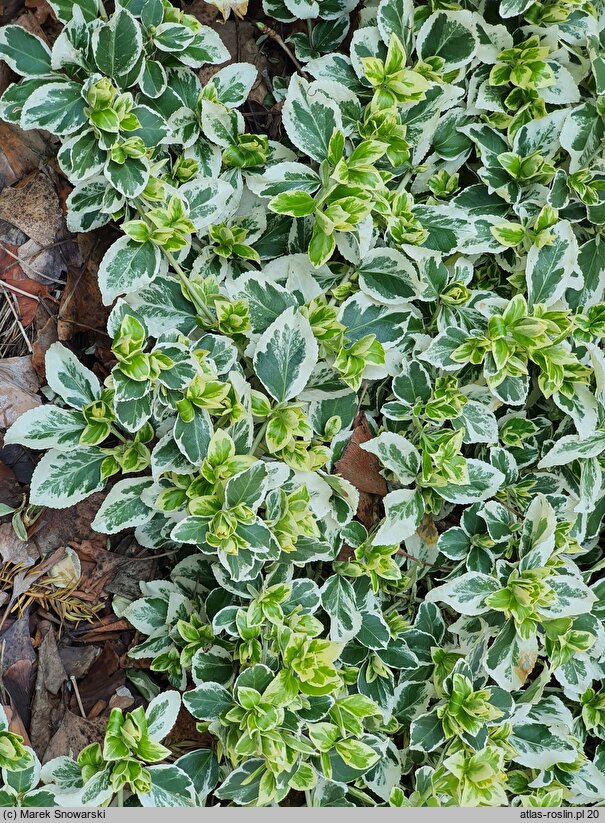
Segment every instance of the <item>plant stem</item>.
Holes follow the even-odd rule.
[[[263,423],[256,436],[254,440],[250,450],[250,454],[254,455],[254,454],[262,441],[264,435],[266,431],[268,424],[268,420]]]
[[[125,443],[127,442],[127,439],[117,430],[115,426],[112,425],[110,428],[111,432],[120,442]]]
[[[299,73],[305,75],[306,73],[301,64],[278,33],[263,23],[257,21],[255,24],[265,35],[275,41],[294,64]]]

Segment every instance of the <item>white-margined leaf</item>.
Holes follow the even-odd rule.
[[[428,17],[418,33],[416,41],[416,48],[420,57],[425,60],[431,57],[440,57],[444,62],[444,69],[448,71],[468,64],[472,62],[478,44],[475,24],[471,13],[466,11],[438,11]]]
[[[294,308],[289,308],[268,328],[258,341],[254,355],[254,369],[261,382],[274,399],[280,402],[290,399],[302,391],[307,383],[318,358],[318,347],[308,320],[295,312]]]
[[[384,546],[399,545],[407,538],[414,534],[424,514],[424,506],[421,494],[415,489],[401,489],[387,493],[383,501],[385,510],[385,519],[372,540],[373,545]]]
[[[387,305],[407,302],[419,296],[421,289],[419,277],[411,261],[395,249],[385,248],[371,250],[363,259],[357,271],[361,290],[372,299]]]
[[[288,161],[269,166],[262,174],[248,175],[247,183],[252,192],[262,197],[274,197],[281,193],[293,190],[302,191],[312,194],[320,187],[320,179],[318,173],[302,163]]]
[[[567,289],[573,286],[576,281],[574,274],[577,268],[578,248],[574,233],[571,224],[567,221],[561,221],[549,230],[552,236],[551,242],[539,249],[534,244],[528,253],[526,275],[528,294],[528,301],[531,306],[539,303],[549,306],[557,302],[564,294]]]
[[[129,157],[122,163],[114,162],[109,155],[105,165],[105,175],[114,188],[125,197],[131,199],[138,197],[144,190],[149,180],[149,168],[146,159]]]
[[[200,720],[214,720],[227,708],[233,705],[235,701],[229,691],[219,684],[213,682],[209,682],[201,685],[192,690],[185,693],[183,700],[185,706],[194,717]]]
[[[101,464],[106,457],[98,448],[78,448],[66,453],[51,450],[44,455],[36,467],[32,476],[30,491],[30,502],[35,505],[53,508],[66,508],[74,505],[102,488],[106,483],[101,477]]]
[[[118,8],[108,22],[96,29],[93,34],[92,41],[93,54],[99,70],[108,76],[114,78],[124,75],[134,67],[142,51],[143,45],[141,29],[134,17],[125,8]]]
[[[328,152],[328,144],[334,130],[342,128],[342,119],[337,105],[324,94],[298,75],[293,75],[282,114],[285,129],[292,143],[305,154],[318,162],[325,160]]]
[[[182,454],[194,465],[200,465],[206,457],[209,442],[212,436],[212,423],[208,412],[204,409],[195,409],[194,418],[189,422],[185,422],[178,416],[174,428],[174,439]]]
[[[200,230],[212,224],[220,223],[224,217],[228,201],[233,192],[229,184],[221,180],[198,178],[180,188],[179,193],[185,200],[188,206],[189,217],[196,229]]]
[[[17,74],[27,77],[36,77],[51,74],[51,54],[49,48],[41,39],[17,24],[0,27],[0,56]]]
[[[330,631],[329,636],[332,641],[346,643],[357,635],[362,623],[361,615],[356,604],[355,592],[347,579],[340,575],[332,575],[324,584],[320,591],[323,610],[330,616]]]
[[[150,487],[153,482],[151,478],[129,478],[120,481],[112,488],[99,509],[91,525],[97,531],[107,534],[114,534],[127,528],[142,525],[152,518],[154,512],[141,499],[142,492]]]
[[[147,793],[138,794],[142,807],[165,808],[191,807],[196,805],[193,784],[191,778],[174,764],[161,764],[148,767],[148,771],[151,779],[151,791]]]
[[[81,13],[85,21],[88,23],[97,18],[100,10],[100,5],[99,0],[49,0],[49,4],[57,17],[62,23],[67,24],[72,20],[76,9]]]
[[[91,130],[75,136],[64,142],[58,154],[58,159],[62,170],[72,182],[79,182],[98,175],[102,172],[106,158],[106,153],[101,150],[94,132]]]
[[[552,447],[539,462],[538,467],[542,469],[566,465],[577,459],[587,459],[599,456],[605,449],[605,432],[598,431],[591,435],[583,437],[576,435],[567,435],[558,439]]]
[[[22,414],[6,433],[4,439],[4,445],[17,444],[36,449],[42,449],[55,448],[59,450],[68,450],[78,445],[80,436],[84,430],[86,424],[82,415],[78,412],[61,408],[54,405],[48,404],[31,409]]]
[[[502,472],[484,461],[469,459],[467,463],[468,475],[468,483],[462,484],[451,483],[435,488],[436,493],[449,502],[460,504],[468,504],[486,500],[494,496],[503,484],[505,479]]]
[[[363,450],[377,456],[384,467],[394,474],[399,484],[408,485],[414,482],[420,470],[420,455],[418,451],[408,439],[399,434],[391,432],[384,432],[377,437],[361,445]]]
[[[539,723],[529,723],[525,722],[513,727],[513,732],[509,739],[516,751],[513,757],[514,761],[530,768],[541,770],[546,770],[557,764],[573,763],[577,756],[576,749],[572,741],[564,738],[550,729],[547,725]]]
[[[210,80],[208,85],[215,90],[220,103],[230,108],[236,108],[244,104],[257,79],[258,71],[255,66],[250,63],[233,63],[215,73]]]
[[[425,597],[426,602],[444,602],[461,614],[473,616],[483,614],[491,609],[485,603],[486,597],[500,590],[501,586],[495,578],[478,572],[467,572],[442,585],[431,590]]]
[[[69,230],[74,233],[91,231],[108,223],[111,219],[111,214],[104,211],[104,197],[109,187],[104,177],[97,177],[76,185],[67,198],[68,213],[66,222]]]
[[[567,117],[560,135],[561,146],[568,152],[571,157],[569,171],[573,173],[589,165],[602,144],[605,134],[605,122],[592,101],[588,101],[572,110]]]
[[[159,248],[150,242],[138,243],[127,237],[122,237],[111,246],[104,256],[99,267],[98,276],[102,298],[105,305],[110,305],[117,296],[138,290],[150,284],[160,271],[161,255]]]
[[[24,103],[21,115],[20,124],[23,129],[44,129],[60,136],[72,134],[80,129],[87,122],[85,112],[85,102],[81,95],[81,86],[73,82],[55,82],[42,85],[33,92]]]
[[[48,384],[67,404],[79,409],[97,399],[101,392],[101,387],[98,379],[95,374],[83,365],[71,351],[60,343],[56,342],[51,345],[46,354],[45,361],[46,377]]]
[[[172,690],[163,691],[152,700],[148,705],[145,712],[147,723],[147,732],[151,740],[158,742],[162,741],[172,729],[177,719],[181,704],[181,697],[179,693]]]

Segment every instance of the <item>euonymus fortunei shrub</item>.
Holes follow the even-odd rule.
[[[133,526],[140,545],[179,552],[170,579],[142,583],[140,600],[113,602],[143,638],[129,653],[150,663],[145,690],[171,683],[146,709],[111,714],[105,744],[47,763],[40,776],[57,804],[203,804],[347,806],[500,805],[542,806],[596,803],[605,796],[605,589],[600,531],[605,508],[605,355],[605,242],[605,5],[602,0],[384,1],[362,8],[348,48],[336,51],[348,31],[352,2],[267,0],[265,10],[280,20],[315,19],[293,42],[305,71],[291,78],[283,105],[283,142],[247,132],[240,110],[257,76],[248,64],[227,64],[203,87],[194,70],[229,58],[216,33],[162,0],[130,0],[109,16],[96,0],[51,0],[64,28],[52,48],[16,25],[0,30],[0,55],[23,80],[8,87],[0,102],[3,119],[59,136],[58,162],[72,184],[67,225],[80,232],[118,221],[124,234],[108,249],[98,272],[116,364],[103,384],[60,343],[48,350],[45,370],[54,401],[28,412],[8,431],[5,441],[45,451],[32,477],[31,503],[66,508],[112,483],[92,527],[109,535]],[[1,731],[4,796],[26,802],[40,772],[14,735]],[[168,763],[164,744],[180,706],[184,705],[215,743]]]

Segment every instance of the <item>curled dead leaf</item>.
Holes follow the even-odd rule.
[[[386,496],[388,490],[386,482],[380,473],[380,464],[376,456],[363,450],[359,447],[374,437],[363,411],[356,418],[351,437],[341,457],[335,464],[334,469],[335,473],[346,479],[361,492],[378,495],[382,497]]]

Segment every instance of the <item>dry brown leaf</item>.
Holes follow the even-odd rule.
[[[435,524],[430,514],[425,514],[422,519],[416,531],[417,534],[426,544],[433,545],[437,543],[439,537],[439,533]]]
[[[31,356],[8,358],[0,361],[0,428],[8,428],[21,414],[30,409],[41,405],[41,400],[36,394],[39,388],[38,378],[33,368]]]
[[[34,15],[28,12],[24,12],[11,22],[24,28],[43,40],[48,45],[50,45],[49,39]]]
[[[58,198],[54,184],[45,174],[36,171],[17,186],[5,188],[0,194],[0,218],[18,228],[42,247],[52,245],[63,230],[63,219]]]
[[[36,21],[40,26],[44,25],[49,18],[53,16],[52,9],[46,0],[25,0],[25,5],[27,9],[32,11]]]
[[[17,304],[21,322],[25,328],[31,325],[36,315],[39,303],[39,298],[49,299],[50,295],[47,286],[28,277],[19,260],[19,254],[22,248],[5,242],[0,242],[0,280],[6,283],[6,287]]]
[[[69,755],[76,756],[85,747],[94,742],[102,742],[106,727],[106,722],[102,720],[89,720],[67,710],[56,732],[52,737],[41,758],[43,764],[55,757]]]
[[[25,175],[38,168],[40,162],[45,160],[49,153],[49,145],[37,131],[24,132],[15,125],[0,122],[0,188],[11,186],[20,180]]]
[[[70,508],[69,517],[65,517],[65,511],[54,509],[46,509],[37,521],[31,536],[42,555],[59,547],[70,545],[75,547],[82,541],[89,541],[94,550],[105,548],[107,538],[91,529],[90,525],[105,496],[105,492],[98,492]]]
[[[53,735],[63,718],[64,708],[61,692],[67,678],[64,668],[59,655],[54,631],[51,626],[39,647],[38,658],[38,670],[34,695],[30,728],[30,735],[33,747],[39,756],[46,750]]]
[[[125,672],[120,666],[120,659],[110,644],[106,642],[103,647],[101,654],[97,657],[86,675],[78,684],[79,693],[84,709],[87,714],[100,699],[109,702],[119,688],[125,685]]]
[[[34,669],[36,661],[36,654],[31,640],[28,614],[13,622],[0,636],[0,647],[2,647],[2,665],[1,676],[4,687],[11,697],[12,702],[23,721],[29,725],[30,707],[34,684]]]
[[[57,322],[55,316],[49,316],[44,325],[37,324],[37,333],[32,345],[32,364],[42,383],[46,382],[45,365],[45,357],[46,353],[52,344],[58,340],[57,327]]]
[[[13,507],[19,506],[22,496],[22,489],[12,469],[4,462],[0,459],[0,502]]]
[[[42,642],[39,651],[39,668],[44,669],[44,676],[45,686],[53,695],[57,695],[65,682],[67,681],[67,675],[62,662],[58,649],[56,637],[54,629],[50,627]]]
[[[4,563],[22,564],[28,567],[33,565],[39,560],[39,553],[35,545],[30,541],[25,542],[18,539],[10,522],[0,524],[0,556]]]
[[[373,438],[372,432],[363,413],[359,413],[356,419],[351,437],[341,457],[334,465],[335,473],[343,477],[354,485],[359,491],[384,497],[387,493],[387,486],[386,482],[380,473],[380,463],[376,456],[361,449],[360,446]]]
[[[59,651],[60,657],[66,672],[69,677],[73,676],[79,679],[85,676],[100,653],[100,649],[92,644],[85,646],[62,646]]]
[[[98,284],[97,273],[99,265],[105,251],[105,243],[100,243],[97,233],[79,235],[78,240],[82,266],[68,268],[67,278],[59,309],[57,331],[59,341],[70,341],[75,334],[96,330],[103,335],[109,310],[103,304]]]

